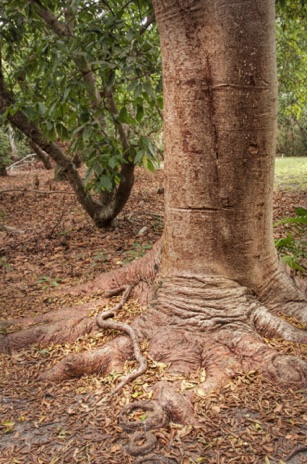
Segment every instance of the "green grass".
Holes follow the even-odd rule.
[[[307,189],[307,157],[286,157],[282,158],[276,158],[275,169],[275,189],[287,189],[285,190],[301,189],[299,190]]]

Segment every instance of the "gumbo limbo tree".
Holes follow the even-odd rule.
[[[285,319],[296,318],[301,324],[307,322],[307,300],[291,278],[284,273],[275,251],[272,230],[272,200],[277,103],[277,89],[274,28],[275,24],[274,0],[228,2],[217,0],[155,0],[154,5],[160,36],[163,61],[165,145],[165,226],[162,239],[146,256],[119,270],[102,275],[91,282],[70,290],[76,292],[106,291],[106,296],[124,291],[122,301],[118,306],[94,319],[88,315],[94,306],[103,305],[104,299],[91,305],[48,313],[36,318],[5,322],[11,324],[23,322],[25,329],[1,337],[0,346],[6,353],[38,342],[45,343],[73,340],[84,333],[94,333],[106,327],[122,330],[129,334],[119,336],[95,352],[72,355],[39,377],[43,379],[56,380],[98,372],[104,374],[121,367],[126,359],[136,357],[141,366],[117,387],[146,370],[146,363],[139,352],[138,340],[148,340],[150,354],[155,360],[167,363],[171,371],[187,373],[200,367],[206,370],[206,378],[196,389],[205,393],[225,383],[238,372],[256,370],[276,383],[301,387],[307,385],[307,364],[298,358],[280,354],[261,339],[276,337],[298,343],[307,343],[307,332],[291,325]],[[155,397],[173,420],[193,423],[191,401],[195,391],[183,396],[164,381],[155,387]],[[147,308],[130,326],[113,321],[111,317],[132,291]]]

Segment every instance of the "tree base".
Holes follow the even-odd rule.
[[[197,395],[203,396],[227,383],[230,379],[243,372],[256,371],[277,383],[285,386],[302,388],[307,386],[307,363],[297,357],[280,354],[266,342],[268,338],[280,338],[297,343],[307,343],[307,332],[290,324],[274,314],[261,304],[252,291],[229,279],[216,276],[197,276],[162,278],[157,274],[159,259],[158,245],[148,255],[120,270],[106,274],[90,284],[72,289],[71,293],[92,291],[115,287],[114,291],[107,293],[105,298],[86,305],[48,313],[41,316],[2,323],[3,332],[11,325],[23,325],[23,329],[0,336],[0,350],[7,353],[38,343],[45,344],[71,341],[86,333],[96,334],[102,327],[125,331],[130,336],[118,336],[97,350],[68,356],[52,368],[39,376],[40,380],[57,381],[97,373],[105,375],[113,371],[121,371],[126,360],[136,357],[134,334],[139,341],[147,341],[149,354],[152,359],[165,364],[170,372],[186,375],[192,371],[202,371],[204,375],[199,384],[183,393],[178,392],[178,384],[171,385],[164,381],[158,382],[153,390],[154,397],[171,421],[192,425],[197,424],[193,412],[193,401]],[[146,310],[132,322],[131,327],[105,318],[113,315],[115,308],[94,318],[89,314],[105,304],[111,296],[125,290],[127,285],[134,286],[134,294],[142,301],[151,301]],[[301,319],[305,319],[307,306],[300,293]],[[128,380],[135,378],[141,371],[131,373]],[[288,301],[282,309],[290,305]],[[120,386],[125,386],[126,380]]]

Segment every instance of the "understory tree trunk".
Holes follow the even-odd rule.
[[[5,176],[9,175],[7,173],[6,166],[3,164],[1,164],[1,159],[0,162],[0,176]]]
[[[8,118],[11,124],[17,128],[23,133],[36,145],[50,156],[60,168],[64,170],[67,178],[74,191],[79,202],[87,213],[92,219],[97,227],[103,228],[109,226],[125,205],[130,195],[134,180],[134,163],[129,163],[122,168],[120,184],[114,190],[112,200],[109,204],[104,204],[94,199],[87,191],[73,161],[67,157],[59,144],[55,142],[48,142],[39,129],[33,122],[29,121],[25,115],[21,111],[17,111],[14,115],[9,115]],[[4,114],[9,107],[14,103],[13,97],[5,87],[0,65],[0,114]]]
[[[307,386],[307,364],[303,360],[279,353],[263,340],[276,337],[297,343],[307,343],[307,332],[303,328],[307,321],[307,305],[305,296],[280,266],[274,246],[272,230],[272,200],[277,106],[274,25],[275,20],[274,1],[238,2],[195,0],[191,3],[184,0],[153,0],[160,33],[163,59],[165,142],[165,227],[162,239],[145,257],[123,268],[99,277],[89,284],[74,288],[74,292],[92,292],[133,286],[135,296],[148,307],[131,325],[139,340],[148,340],[150,357],[167,364],[170,371],[187,373],[200,368],[205,369],[206,377],[184,397],[173,387],[164,382],[158,384],[154,391],[155,397],[173,420],[193,424],[191,401],[196,394],[204,394],[221,385],[240,372],[254,370],[281,384],[299,388]],[[42,375],[43,379],[58,380],[95,372],[108,373],[134,354],[129,338],[120,336],[94,353],[72,355]],[[57,320],[45,329],[42,321],[35,321],[35,328],[3,336],[0,342],[2,350],[8,352],[38,341],[42,343],[58,342],[59,315],[51,314],[50,321]],[[72,329],[63,339],[98,330],[101,325],[84,313],[75,312],[68,317],[75,322]],[[294,327],[286,319],[296,318],[301,324],[301,329]]]

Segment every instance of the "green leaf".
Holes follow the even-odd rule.
[[[134,93],[134,97],[137,98],[139,97],[142,91],[143,87],[141,83],[138,83],[136,87],[135,88]]]
[[[135,158],[134,159],[134,164],[139,164],[141,161],[145,153],[145,150],[141,149],[143,150],[139,150],[136,154]]]
[[[29,106],[25,106],[22,110],[25,115],[30,119],[31,119],[31,120],[36,118],[37,114],[36,112],[33,108]]]
[[[73,13],[76,13],[77,10],[79,5],[79,0],[73,0],[71,4],[71,8]]]
[[[139,104],[137,104],[137,108],[136,119],[139,123],[143,118],[144,116],[144,109],[143,105]]]
[[[46,107],[44,103],[40,102],[38,102],[38,110],[40,115],[43,116],[46,114]]]
[[[126,108],[127,107],[123,107],[120,111],[120,112],[118,116],[118,120],[123,123],[128,124],[134,124],[135,121],[128,112]]]
[[[111,70],[109,73],[108,79],[107,82],[107,89],[109,90],[114,86],[116,75],[115,71]]]
[[[153,89],[151,85],[147,83],[144,83],[144,89],[147,94],[153,98],[155,98],[155,94]]]
[[[297,208],[295,208],[295,212],[297,215],[298,216],[307,216],[307,210],[305,208],[299,207]]]
[[[109,176],[103,174],[103,175],[100,176],[99,181],[100,181],[99,184],[100,188],[103,190],[111,191],[113,186],[112,183],[112,182]]]
[[[112,169],[114,169],[119,163],[118,164],[118,159],[115,155],[115,157],[110,158],[108,162],[109,167]]]
[[[99,176],[102,174],[103,170],[103,169],[100,163],[96,160],[95,162],[94,160],[93,166],[93,170],[96,175]]]
[[[127,107],[122,107],[124,108],[121,108],[118,118],[119,121],[123,123],[129,123],[129,117],[128,112],[126,108]]]

